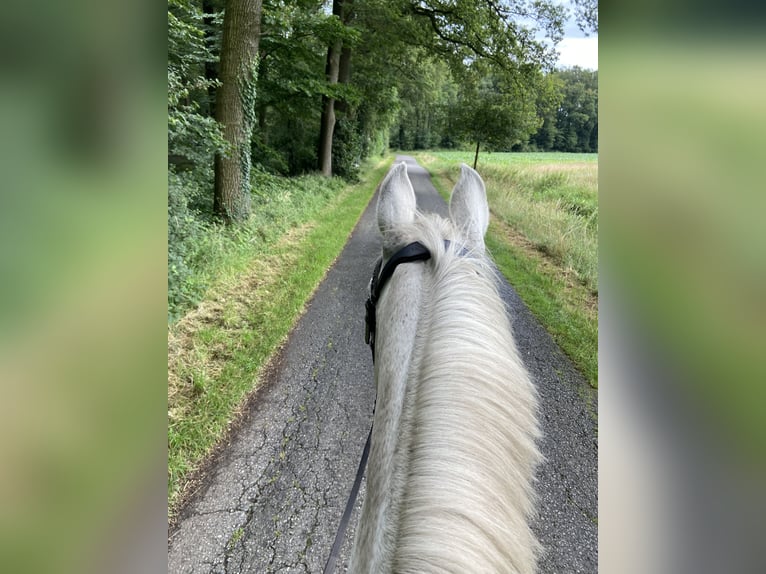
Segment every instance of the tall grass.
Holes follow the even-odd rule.
[[[481,155],[478,170],[486,183],[488,198],[492,212],[502,221],[525,237],[537,250],[551,258],[567,275],[573,277],[595,294],[598,290],[598,206],[597,183],[598,173],[597,154],[536,153],[524,154],[495,154]],[[421,157],[426,166],[437,171],[445,171],[450,178],[457,177],[460,162],[471,163],[473,155],[468,152],[450,152],[425,153]]]
[[[223,225],[190,211],[186,218],[192,218],[192,232],[186,233],[182,240],[187,244],[182,247],[183,259],[169,257],[168,314],[171,323],[202,300],[207,291],[226,278],[243,272],[254,257],[267,254],[272,250],[275,242],[290,229],[311,220],[344,188],[344,181],[339,178],[327,178],[320,175],[309,175],[291,178],[273,175],[253,169],[252,179],[252,215],[245,224],[236,226]],[[184,267],[184,273],[173,273],[175,264]],[[173,253],[177,245],[169,245],[169,252]],[[171,235],[168,241],[179,241]],[[171,185],[179,184],[171,180]]]

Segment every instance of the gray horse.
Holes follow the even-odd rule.
[[[383,239],[383,264],[408,244],[419,242],[430,254],[430,258],[398,266],[376,303],[375,376],[378,394],[367,476],[367,491],[357,532],[349,571],[355,574],[372,573],[489,572],[534,573],[540,546],[527,524],[534,509],[533,475],[541,456],[536,445],[540,435],[537,419],[537,396],[514,342],[505,307],[498,294],[493,269],[485,254],[484,236],[490,219],[484,184],[476,172],[464,164],[450,201],[450,220],[419,213],[405,163],[395,164],[381,185],[377,216]]]

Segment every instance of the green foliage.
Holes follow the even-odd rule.
[[[168,175],[168,307],[169,320],[175,318],[180,311],[195,305],[202,293],[202,286],[194,273],[191,262],[205,231],[205,225],[189,206],[190,201],[199,196],[200,190],[194,179],[187,174],[177,174],[171,169]]]
[[[358,130],[356,122],[346,117],[342,117],[336,121],[335,130],[333,137],[333,146],[332,150],[333,158],[333,173],[350,181],[358,181],[359,171],[362,158],[362,146],[361,137]]]
[[[562,151],[585,152],[593,152],[598,151],[598,73],[574,67],[556,72],[556,76],[561,82],[562,87],[563,99],[556,115],[556,137],[553,149]]]
[[[238,192],[225,200],[225,194],[220,193],[221,176],[217,173],[216,186],[216,199],[214,207],[216,214],[228,223],[245,221],[249,218],[251,211],[250,191],[251,187],[252,151],[252,144],[254,128],[256,122],[255,107],[257,90],[256,85],[258,73],[258,61],[257,54],[253,54],[251,59],[243,64],[246,69],[238,78],[238,94],[242,109],[240,128],[242,136],[236,136],[235,152],[239,157],[238,166],[240,175]],[[223,169],[222,162],[218,161],[216,169]],[[232,121],[238,116],[230,115]],[[219,118],[224,117],[219,114]]]
[[[465,66],[466,62],[482,61],[508,73],[521,77],[530,71],[551,66],[555,57],[552,49],[541,40],[541,35],[557,43],[563,36],[563,26],[567,15],[566,8],[549,0],[508,0],[501,2],[478,2],[463,0],[449,2],[441,0],[430,0],[419,2],[404,0],[402,10],[408,17],[409,37],[433,54],[437,54],[450,62],[455,72],[459,73]]]
[[[516,82],[514,77],[475,65],[460,87],[457,101],[452,109],[453,129],[458,136],[478,147],[481,143],[490,149],[499,150],[510,150],[513,146],[526,142],[531,134],[540,126],[540,120],[537,114],[537,86],[543,82],[542,74],[535,76],[535,82],[522,83]]]
[[[203,29],[204,14],[197,4],[189,0],[168,0],[168,153],[171,160],[187,168],[203,166],[211,162],[215,153],[225,148],[220,128],[213,118],[202,112],[202,103],[206,101],[208,91],[218,85],[218,81],[205,76],[205,65],[216,60]]]
[[[376,130],[366,134],[364,130],[362,132],[362,140],[361,144],[362,156],[366,158],[381,157],[388,151],[389,145],[389,140],[388,133],[383,130]]]
[[[598,0],[572,0],[575,6],[575,17],[579,28],[588,35],[590,32],[598,33]]]
[[[221,274],[226,274],[243,267],[256,253],[266,253],[276,240],[291,228],[308,220],[337,195],[343,185],[343,180],[324,178],[316,175],[288,178],[268,173],[256,166],[251,170],[251,178],[253,215],[243,225],[229,226],[218,223],[194,209],[193,205],[206,205],[199,200],[208,186],[195,184],[195,179],[187,174],[177,175],[171,172],[169,176],[168,201],[168,319],[172,321],[199,302],[209,288],[215,284]]]
[[[538,88],[537,103],[537,113],[539,120],[539,128],[530,138],[526,147],[532,151],[554,149],[557,134],[556,115],[563,99],[563,82],[556,74],[552,73],[544,77]]]
[[[345,103],[345,110],[359,138],[358,151],[348,154],[351,137],[345,124],[339,127],[334,149],[342,154],[340,172],[347,173],[354,162],[347,157],[365,158],[388,137],[390,126],[399,120],[389,137],[395,146],[415,149],[457,145],[455,115],[458,85],[465,86],[466,66],[495,67],[491,75],[506,74],[518,85],[529,85],[541,68],[551,63],[554,52],[539,39],[542,35],[555,40],[562,37],[564,10],[551,0],[512,0],[500,3],[455,2],[398,0],[394,2],[366,0],[343,4],[354,12],[340,17],[327,13],[326,3],[318,0],[268,0],[263,4],[256,97],[247,97],[247,110],[257,122],[252,148],[253,162],[279,174],[299,174],[314,169],[322,96]],[[220,41],[221,13],[205,13],[195,0],[168,0],[169,153],[176,163],[203,165],[224,145],[211,114],[216,87],[215,71]],[[352,74],[349,83],[328,84],[325,74],[327,46],[338,40],[352,50]],[[557,140],[550,117],[538,121],[545,132],[533,146],[546,150],[558,140],[558,147],[574,141],[569,128]],[[484,118],[509,104],[484,100],[487,105],[476,113]],[[208,12],[223,8],[221,2],[201,3]],[[519,139],[488,134],[486,141]],[[573,130],[583,122],[575,116]],[[463,101],[469,101],[472,94],[463,93]]]
[[[169,318],[175,317],[179,311],[194,305],[202,295],[203,289],[194,272],[193,260],[198,250],[198,243],[204,236],[206,228],[204,213],[210,213],[212,206],[212,164],[215,153],[226,150],[219,124],[209,115],[208,91],[218,86],[217,80],[206,77],[206,65],[215,61],[210,37],[206,32],[205,18],[220,25],[220,15],[204,14],[198,4],[190,0],[168,0],[168,157],[170,165],[168,175],[168,310]]]
[[[394,145],[400,149],[429,149],[443,145],[444,140],[455,134],[450,122],[450,113],[457,96],[457,87],[446,64],[430,58],[414,57],[408,66],[409,73],[401,79],[399,118],[391,133],[391,139]]]
[[[251,151],[254,162],[262,169],[270,173],[281,175],[288,175],[293,172],[291,166],[288,162],[288,154],[266,144],[262,133],[255,133],[251,145]]]
[[[551,48],[539,39],[543,36],[556,41],[562,37],[565,11],[559,4],[546,1],[513,0],[501,3],[428,1],[420,2],[401,0],[390,7],[388,13],[378,7],[375,32],[383,37],[387,52],[394,51],[391,61],[402,62],[402,66],[388,66],[396,69],[399,105],[398,120],[390,132],[391,144],[401,149],[425,149],[437,146],[450,147],[481,141],[496,149],[507,149],[526,142],[528,137],[543,121],[536,118],[532,111],[539,93],[547,97],[540,70],[550,67],[555,57]],[[387,23],[387,31],[381,31],[382,12]]]
[[[358,30],[344,26],[336,16],[326,14],[322,8],[322,3],[293,0],[264,3],[261,43],[261,63],[258,80],[258,96],[255,107],[258,118],[258,126],[254,140],[254,162],[280,173],[293,175],[313,171],[317,165],[316,148],[318,138],[322,96],[330,97],[352,103],[359,103],[360,95],[356,86],[343,84],[330,85],[325,78],[325,57],[328,43],[341,39],[349,45],[356,45],[361,37]],[[346,149],[342,144],[338,149]]]
[[[283,116],[277,108],[269,111],[265,114],[264,127],[257,134],[253,144],[254,148],[258,147],[264,150],[263,155],[254,155],[254,161],[269,171],[286,175],[294,175],[307,173],[313,171],[316,167],[316,140],[318,132],[319,118],[318,109],[304,115]]]
[[[387,145],[389,128],[394,121],[400,105],[399,88],[400,79],[395,68],[380,58],[380,38],[375,35],[367,35],[362,41],[352,56],[353,73],[351,81],[359,96],[359,102],[348,107],[347,114],[356,117],[358,131],[361,137],[361,155],[363,159],[383,151],[380,146],[384,141]],[[392,50],[389,54],[392,58],[401,56]]]
[[[415,57],[407,63],[407,73],[399,79],[397,122],[392,127],[390,133],[391,144],[397,148],[410,150],[463,147],[474,149],[478,140],[488,150],[598,152],[598,73],[575,68],[545,74],[528,72],[525,80],[520,83],[514,75],[482,62],[474,64],[456,76],[441,62]]]

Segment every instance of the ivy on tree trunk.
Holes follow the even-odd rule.
[[[262,0],[227,0],[225,7],[220,64],[220,75],[221,85],[216,94],[216,119],[222,126],[224,138],[229,148],[225,154],[216,154],[215,163],[214,213],[227,223],[243,221],[250,216],[250,182],[251,154],[250,146],[255,120],[255,89],[257,78],[257,64]]]

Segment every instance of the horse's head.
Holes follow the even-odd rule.
[[[383,238],[384,260],[412,239],[412,227],[417,217],[415,194],[407,173],[406,163],[402,162],[396,165],[391,169],[381,185],[377,211],[378,224]],[[484,251],[484,238],[489,222],[489,212],[484,184],[478,173],[463,163],[460,177],[452,192],[449,206],[450,218],[452,226],[451,235],[458,235],[449,239],[461,242],[462,248],[482,255]]]
[[[424,286],[423,266],[406,265],[393,277],[400,264],[426,261],[447,251],[480,258],[484,255],[484,235],[488,227],[489,214],[484,183],[474,170],[463,163],[460,177],[452,193],[449,209],[451,219],[445,220],[436,216],[426,216],[418,212],[413,188],[408,176],[406,163],[399,163],[390,170],[381,185],[377,209],[378,225],[383,238],[383,253],[373,275],[370,298],[367,303],[367,342],[371,345],[374,355],[378,316],[385,315],[384,321],[393,322],[404,329],[396,337],[407,344],[413,343],[415,332],[412,327],[418,321],[418,309]],[[398,293],[387,297],[390,308],[383,313],[377,313],[377,303],[384,290]],[[396,345],[397,353],[401,349]]]

